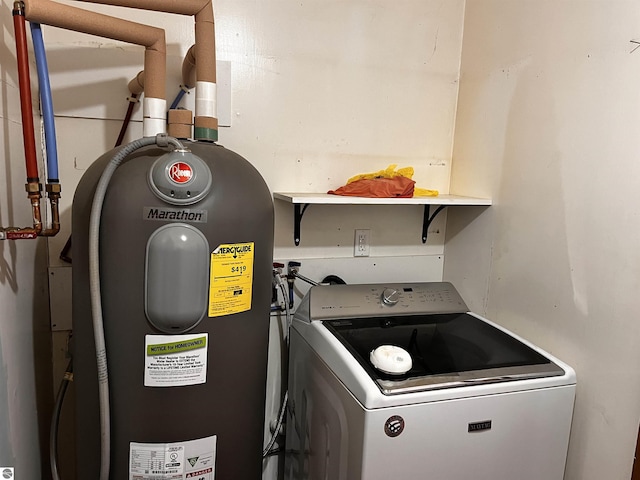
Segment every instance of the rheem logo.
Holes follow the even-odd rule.
[[[191,167],[187,163],[181,162],[174,162],[169,168],[168,174],[170,179],[174,182],[178,184],[182,184],[186,183],[190,181],[193,175],[193,171]]]

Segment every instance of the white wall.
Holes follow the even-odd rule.
[[[306,2],[215,0],[217,59],[231,64],[231,127],[220,129],[220,143],[245,157],[258,168],[272,191],[324,192],[342,185],[352,174],[382,170],[392,163],[416,168],[414,178],[419,186],[448,192],[462,34],[464,0],[403,0],[393,3],[383,0],[341,1],[311,0]],[[418,206],[394,207],[310,207],[303,220],[301,246],[293,246],[292,206],[276,201],[275,258],[283,260],[302,260],[301,272],[319,281],[328,264],[351,282],[382,280],[392,268],[394,278],[408,280],[439,280],[442,276],[445,214],[432,223],[427,244],[421,244],[422,208]],[[126,108],[127,82],[142,68],[142,48],[44,26],[57,122],[63,189],[61,234],[50,242],[50,267],[65,268],[57,258],[69,234],[72,192],[89,163],[113,146]],[[68,1],[64,3],[166,28],[169,57],[167,97],[171,102],[180,82],[181,57],[193,41],[193,19],[184,17]],[[353,259],[354,231],[357,227],[371,229],[371,258]],[[279,399],[277,379],[270,378],[268,416],[275,417]],[[275,376],[279,370],[279,352],[274,340],[269,371]],[[139,122],[132,123],[129,140],[141,135]],[[271,461],[265,472],[265,478],[275,478],[275,465]],[[62,299],[51,299],[56,309]]]
[[[47,478],[41,475],[40,456],[47,451],[40,447],[42,441],[46,442],[46,425],[52,400],[51,385],[51,348],[48,330],[48,304],[45,239],[32,241],[0,241],[0,467],[13,467],[17,477],[28,479]],[[0,170],[0,226],[28,227],[32,225],[31,208],[24,189],[25,175],[17,74],[11,7],[11,3],[4,1],[0,12],[3,19],[4,40],[0,46],[0,152],[3,160]]]
[[[220,143],[248,159],[259,169],[272,191],[324,192],[341,185],[354,174],[380,170],[393,163],[414,167],[418,186],[448,192],[462,30],[463,1],[407,0],[391,5],[383,0],[352,2],[318,0],[295,3],[275,0],[261,1],[215,1],[217,58],[231,63],[232,127],[220,129]],[[44,26],[59,133],[65,194],[62,199],[63,233],[52,242],[52,250],[60,251],[68,234],[71,192],[85,168],[114,143],[126,108],[127,82],[141,69],[142,48]],[[422,208],[378,209],[310,208],[304,220],[301,247],[293,247],[292,206],[277,201],[276,257],[283,258],[352,257],[354,228],[372,228],[372,256],[388,256],[391,245],[394,255],[442,255],[444,236],[434,232],[428,246],[420,242]],[[181,56],[193,42],[192,18],[89,4],[79,5],[83,7],[166,28],[169,55],[167,93],[170,104],[180,84]],[[139,135],[140,125],[133,125],[131,139]]]
[[[466,5],[462,75],[453,166],[451,160],[464,1],[426,0],[340,2],[321,0],[302,2],[221,0],[215,4],[219,59],[232,63],[232,126],[220,132],[221,143],[254,162],[273,191],[321,191],[341,185],[351,174],[382,169],[390,163],[415,166],[417,185],[448,192],[451,171],[451,193],[494,197],[494,206],[488,209],[449,209],[446,253],[442,227],[425,246],[419,243],[421,211],[416,209],[313,207],[304,215],[301,247],[293,247],[290,206],[276,203],[276,258],[308,260],[320,272],[316,259],[328,255],[350,262],[354,228],[372,228],[372,257],[392,269],[395,255],[425,260],[425,277],[441,274],[438,259],[445,254],[445,277],[455,282],[470,306],[546,348],[577,368],[579,386],[567,471],[567,480],[628,479],[640,411],[640,383],[637,379],[639,323],[635,322],[638,258],[638,168],[634,153],[638,150],[640,54],[628,41],[640,38],[640,6],[633,1],[467,0]],[[88,164],[114,143],[126,105],[126,82],[141,68],[141,49],[45,27],[57,110],[63,185],[63,234],[52,243],[51,266],[67,236],[73,187]],[[39,479],[39,468],[30,460],[38,448],[34,372],[44,363],[34,361],[34,344],[46,298],[42,285],[46,276],[42,242],[9,244],[0,242],[0,359],[0,465],[12,461],[28,479]],[[0,173],[0,224],[29,224],[29,211],[25,199],[19,124],[10,1],[3,0],[4,36],[0,80],[5,167]],[[167,28],[170,99],[179,80],[180,56],[192,42],[192,19],[129,11],[127,17]],[[81,4],[89,8],[124,16],[120,9]],[[134,124],[130,139],[140,134],[139,124]]]
[[[637,1],[467,0],[466,5],[460,91],[450,192],[492,196],[495,205],[485,212],[449,212],[444,278],[457,284],[470,304],[496,321],[532,340],[572,365],[577,370],[578,388],[566,476],[567,480],[627,480],[631,473],[640,408],[638,293],[640,264],[640,200],[638,150],[640,146],[640,54],[629,41],[640,38],[640,5]]]

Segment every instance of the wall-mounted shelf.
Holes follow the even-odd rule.
[[[389,198],[374,198],[345,196],[316,193],[301,193],[273,192],[274,198],[293,204],[294,208],[294,241],[297,246],[300,242],[300,224],[305,211],[311,204],[334,205],[424,205],[424,212],[422,234],[422,242],[426,244],[428,227],[437,215],[445,208],[449,206],[490,206],[492,203],[491,199],[450,195],[441,195],[433,197]],[[431,205],[439,207],[431,214],[430,209]]]

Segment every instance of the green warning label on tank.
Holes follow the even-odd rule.
[[[219,245],[211,254],[210,287],[208,317],[214,317],[243,312],[251,309],[253,277],[254,251],[254,242],[230,244]]]
[[[203,336],[198,338],[194,338],[190,340],[175,342],[160,344],[155,344],[147,345],[147,355],[162,355],[187,351],[193,350],[206,347],[207,336]]]

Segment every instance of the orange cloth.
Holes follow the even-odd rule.
[[[361,179],[353,181],[335,190],[331,190],[327,193],[337,195],[382,198],[413,198],[415,181],[403,176],[396,176],[392,178],[383,178]]]
[[[439,196],[439,191],[415,187],[415,182],[411,180],[415,171],[411,166],[396,169],[397,164],[391,164],[385,169],[370,173],[359,174],[349,178],[346,185],[336,190],[332,190],[327,193],[332,194],[350,196],[372,197],[385,198],[406,198],[428,196]],[[358,183],[358,185],[352,186],[353,183]],[[411,186],[407,180],[411,181]]]

